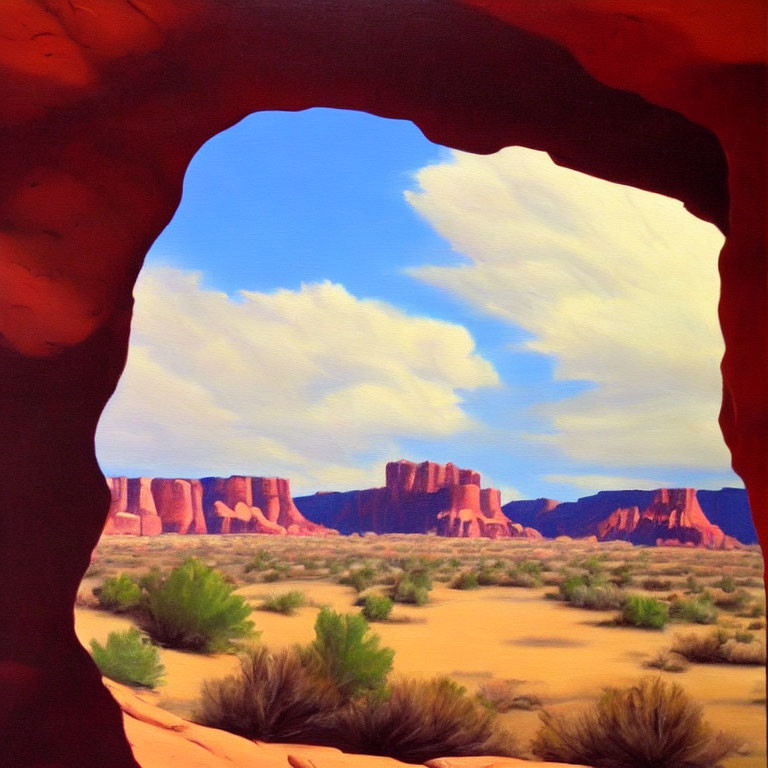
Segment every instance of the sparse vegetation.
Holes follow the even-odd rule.
[[[142,600],[142,615],[140,621],[143,628],[155,642],[168,647],[206,652],[224,651],[230,647],[232,639],[246,637],[253,633],[253,624],[248,618],[252,610],[241,597],[233,594],[233,587],[224,580],[223,575],[193,558],[173,570],[167,577],[152,584]]]
[[[351,586],[359,593],[363,592],[374,584],[376,573],[372,567],[368,566],[363,566],[352,570],[345,576],[340,579],[340,583]]]
[[[110,632],[104,646],[92,639],[90,645],[93,658],[103,675],[121,683],[149,688],[154,688],[160,684],[165,673],[164,667],[160,661],[157,648],[135,627],[123,632]]]
[[[310,675],[295,652],[287,650],[273,654],[264,646],[244,653],[240,659],[240,670],[235,674],[219,680],[204,681],[199,707],[195,715],[195,721],[208,726],[223,729],[250,739],[257,739],[265,741],[317,743],[329,729],[330,719],[338,705],[338,696],[329,684],[319,682]]]
[[[514,710],[533,710],[541,707],[541,701],[537,696],[521,694],[519,690],[524,681],[517,680],[502,680],[494,679],[483,683],[479,686],[477,696],[479,702],[494,711],[500,713],[504,713]]]
[[[726,757],[735,751],[737,743],[733,737],[714,731],[703,720],[701,708],[690,700],[681,687],[658,678],[642,680],[638,685],[625,689],[608,688],[592,708],[578,715],[569,717],[545,712],[541,713],[542,725],[531,747],[534,754],[545,760],[620,768],[714,768]]]
[[[336,724],[337,737],[335,745],[349,752],[388,756],[408,763],[420,763],[446,755],[459,756],[489,755],[516,756],[519,752],[515,741],[511,735],[497,726],[494,713],[472,700],[462,687],[444,677],[428,681],[412,680],[399,680],[392,683],[385,696],[368,696],[340,711]]]
[[[620,623],[642,628],[659,629],[663,628],[669,619],[669,605],[656,599],[639,595],[629,595],[625,601],[620,619]]]
[[[685,671],[688,667],[688,663],[684,657],[679,654],[668,649],[661,649],[658,653],[643,665],[649,668],[653,668],[668,672],[680,672]]]
[[[100,587],[94,588],[93,593],[98,600],[100,607],[118,613],[124,613],[135,609],[140,604],[142,593],[139,584],[127,575],[122,573],[118,576],[105,579]]]
[[[368,624],[361,614],[341,614],[324,607],[318,614],[315,624],[315,640],[300,651],[304,665],[317,678],[331,683],[342,698],[347,701],[363,693],[382,690],[392,666],[394,651],[388,647],[381,648],[379,636],[370,632]]]
[[[750,636],[750,640],[746,641],[743,635],[741,640],[724,629],[718,628],[707,634],[679,634],[675,636],[672,647],[672,651],[695,663],[724,663],[754,665],[766,665],[766,650],[763,642]]]
[[[569,602],[572,606],[597,610],[608,610],[621,608],[626,600],[626,596],[622,590],[612,583],[598,586],[579,585],[569,591]]]
[[[390,616],[393,606],[393,601],[385,595],[367,595],[364,600],[362,611],[363,616],[369,621],[375,622],[378,621],[386,621]]]
[[[467,590],[476,589],[480,586],[475,571],[467,571],[458,575],[451,583],[451,588],[458,590]]]
[[[294,614],[298,608],[304,607],[307,603],[306,595],[300,591],[290,591],[273,595],[266,598],[259,607],[262,610],[278,613],[289,616]]]
[[[405,570],[396,580],[391,598],[396,602],[419,605],[423,605],[427,603],[429,599],[429,593],[432,588],[432,580],[428,569],[423,567],[419,567],[409,570]]]
[[[672,618],[679,619],[686,622],[702,624],[715,624],[718,618],[718,613],[711,599],[707,596],[701,596],[694,599],[689,599],[675,600],[671,602],[669,611]]]
[[[642,588],[649,591],[666,591],[670,590],[672,586],[672,582],[668,580],[651,577],[652,578],[647,578],[642,581]]]

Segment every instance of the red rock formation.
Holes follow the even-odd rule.
[[[513,523],[501,510],[499,490],[493,489],[480,489],[480,473],[455,467],[452,463],[441,465],[431,462],[416,463],[402,460],[388,463],[386,469],[387,487],[342,493],[322,493],[296,499],[296,505],[303,514],[319,523],[330,526],[344,533],[425,533],[432,531],[444,536],[471,538],[539,537],[538,532]]]
[[[0,752],[8,768],[34,765],[135,767],[114,706],[73,633],[71,607],[91,550],[105,523],[111,499],[94,455],[94,429],[126,361],[133,285],[146,252],[176,210],[187,165],[200,144],[255,110],[347,107],[415,122],[430,139],[459,149],[487,153],[515,143],[548,151],[557,161],[579,171],[676,197],[696,215],[728,232],[720,263],[722,290],[719,313],[726,346],[721,424],[736,470],[745,481],[760,541],[768,541],[768,269],[766,254],[766,29],[764,0],[742,0],[728,5],[701,0],[397,0],[385,3],[295,0],[238,2],[158,0],[136,2],[23,0],[0,4],[0,123],[5,151],[0,155],[0,409],[0,507],[3,529],[0,588],[0,616],[24,616],[0,627],[0,679],[4,689]],[[25,514],[32,489],[43,515]]]
[[[105,534],[114,534],[141,535],[141,518],[135,513],[128,511],[128,479],[124,477],[107,478],[107,483],[111,493],[111,499],[109,511],[104,530]]]
[[[687,545],[721,549],[742,546],[737,540],[724,534],[719,527],[711,524],[701,509],[694,489],[659,489],[655,491],[607,491],[572,502],[560,504],[546,500],[512,502],[504,507],[508,512],[534,525],[546,536],[568,536],[575,538],[595,536],[597,540],[624,540],[639,544]]]
[[[174,532],[182,534],[191,533],[206,533],[206,528],[202,513],[202,490],[198,481],[193,481],[182,479],[154,478],[151,482],[151,490],[162,525],[163,532]]]
[[[186,534],[225,533],[255,533],[323,536],[337,533],[302,517],[291,496],[289,481],[281,478],[259,478],[239,475],[226,478],[209,477],[203,480],[170,478],[132,478],[118,477],[106,479],[112,495],[110,510],[104,534],[158,535],[163,532]]]

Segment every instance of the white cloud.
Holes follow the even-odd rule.
[[[398,454],[398,438],[441,439],[474,429],[475,424],[462,407],[461,392],[500,384],[493,366],[476,352],[471,334],[461,325],[408,315],[386,302],[357,299],[339,285],[326,282],[267,293],[242,291],[236,298],[201,286],[201,275],[169,267],[145,268],[136,287],[136,306],[128,364],[124,375],[100,422],[97,443],[100,460],[107,470],[183,476],[240,472],[291,477],[296,490],[310,492],[320,489],[383,485],[385,461]]]
[[[527,330],[533,336],[523,347],[554,358],[556,379],[592,381],[594,388],[563,400],[542,404],[538,411],[554,427],[553,434],[529,436],[557,447],[569,457],[606,466],[673,466],[726,470],[730,460],[717,426],[721,387],[718,363],[724,350],[717,322],[718,283],[716,261],[724,238],[714,227],[689,215],[678,201],[589,177],[554,165],[545,153],[512,147],[488,158],[454,152],[451,161],[424,168],[416,176],[418,190],[406,193],[406,199],[465,259],[451,266],[423,266],[408,270],[414,277],[450,292],[485,313]]]

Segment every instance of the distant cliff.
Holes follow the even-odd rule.
[[[491,488],[481,489],[481,476],[472,470],[461,469],[450,463],[443,465],[432,462],[415,463],[403,460],[387,464],[385,487],[338,493],[320,493],[295,499],[296,505],[302,514],[314,522],[333,528],[344,534],[371,532],[380,533],[436,533],[443,536],[467,538],[507,538],[518,537],[539,538],[538,532],[513,522],[502,512],[499,491]]]
[[[575,538],[594,536],[599,540],[627,540],[639,545],[668,544],[714,548],[728,548],[740,546],[736,536],[730,532],[734,526],[721,527],[708,518],[699,501],[698,494],[716,493],[685,489],[659,489],[652,491],[602,491],[595,495],[581,498],[577,501],[559,503],[550,499],[510,502],[501,509],[524,525],[533,526],[547,537],[565,535]],[[725,508],[732,509],[735,505],[721,502],[723,513],[720,518],[728,522]],[[717,508],[717,498],[708,497],[706,502],[709,508]]]
[[[278,535],[333,535],[338,533],[305,519],[293,503],[288,479],[242,476],[208,477],[200,479],[107,477],[112,498],[104,534],[154,535],[171,532],[182,534],[229,533],[262,533]]]
[[[725,488],[718,490],[697,490],[697,496],[700,504],[709,521],[718,526],[728,535],[732,536],[745,544],[758,543],[757,534],[753,522],[746,490],[742,488]]]

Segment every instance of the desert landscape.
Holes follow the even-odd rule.
[[[126,630],[135,624],[130,613],[106,611],[92,591],[120,574],[138,579],[154,567],[166,572],[192,557],[220,572],[252,609],[258,640],[237,641],[241,648],[253,642],[278,650],[309,642],[318,612],[323,605],[341,613],[360,613],[361,596],[391,594],[395,604],[387,620],[370,622],[382,645],[394,650],[393,675],[423,678],[447,676],[498,711],[498,723],[514,734],[526,753],[539,725],[539,710],[570,713],[594,701],[604,686],[626,687],[651,673],[679,683],[703,709],[707,722],[737,737],[737,751],[723,763],[728,768],[759,768],[766,760],[764,613],[761,552],[755,545],[732,550],[636,546],[624,541],[458,538],[411,534],[300,537],[250,534],[220,536],[171,534],[157,537],[103,536],[81,588],[75,617],[81,643],[105,642],[110,632]],[[196,718],[202,681],[225,677],[238,669],[238,657],[230,653],[205,654],[162,648],[159,652],[166,678],[151,696],[160,707],[185,718]],[[727,634],[731,641],[759,653],[747,663],[696,663],[666,651],[681,646],[680,635],[710,636],[715,630]],[[659,629],[616,622],[622,600],[629,594],[656,599],[672,616]],[[400,587],[408,574],[418,574],[432,585],[422,597]],[[568,581],[580,578],[602,594],[569,594]],[[301,595],[295,606],[275,599],[290,593]],[[711,607],[707,616],[690,610],[694,603]]]

